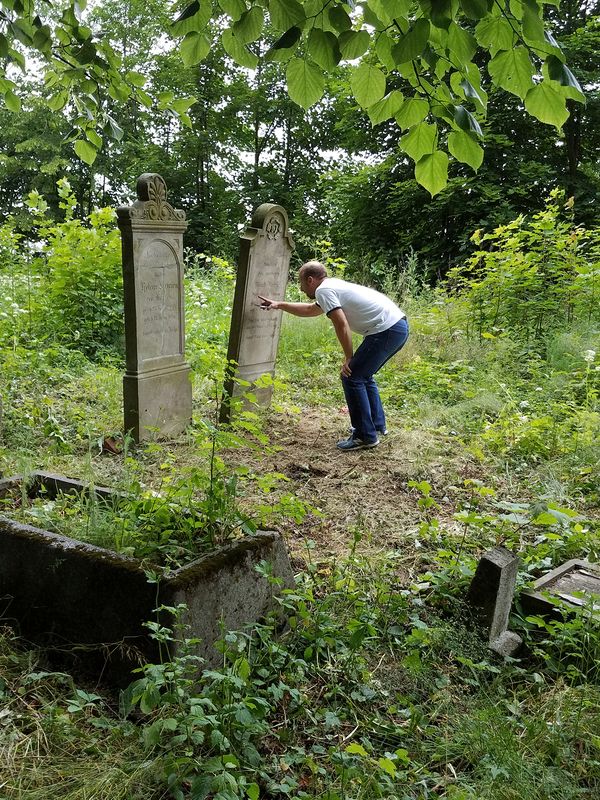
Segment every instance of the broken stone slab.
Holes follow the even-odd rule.
[[[96,497],[103,500],[117,500],[125,496],[121,492],[107,487],[94,486],[54,473],[43,471],[34,471],[27,476],[17,475],[0,480],[0,499],[22,488],[24,481],[27,497],[33,498],[43,493],[47,498],[54,499],[59,493],[68,494],[78,494],[87,495],[93,492]]]
[[[294,581],[286,545],[278,532],[261,531],[230,543],[162,577],[158,584],[148,582],[145,564],[136,559],[8,519],[0,516],[0,617],[27,638],[51,649],[61,662],[74,662],[97,679],[121,687],[131,681],[131,670],[143,663],[157,662],[160,656],[156,642],[149,637],[145,622],[157,619],[156,607],[184,604],[187,608],[182,622],[190,626],[187,636],[201,640],[195,652],[211,666],[217,666],[223,659],[214,646],[224,631],[240,629],[261,619],[275,604],[275,595],[283,588],[293,587]],[[277,587],[256,569],[261,562],[269,562],[273,576],[281,580]],[[72,485],[86,485],[54,475]],[[171,618],[163,615],[162,624],[171,624]],[[18,487],[18,479],[4,481]]]
[[[500,655],[507,656],[515,656],[522,643],[521,637],[514,633],[508,631],[508,622],[514,596],[519,560],[512,552],[503,547],[497,547],[483,555],[479,562],[467,595],[467,602],[472,606],[483,625],[489,629],[489,647]]]
[[[535,581],[532,589],[521,592],[521,603],[526,613],[553,616],[563,616],[566,609],[571,608],[574,614],[578,609],[585,609],[595,616],[600,616],[600,564],[591,563],[583,559],[571,559],[547,573]]]

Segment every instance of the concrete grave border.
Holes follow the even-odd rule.
[[[159,661],[157,645],[149,636],[144,623],[157,618],[154,609],[161,605],[174,606],[185,603],[187,610],[182,621],[190,626],[188,636],[201,639],[196,652],[211,666],[217,666],[223,659],[213,645],[223,631],[240,629],[259,620],[275,605],[274,596],[283,588],[293,588],[294,581],[286,545],[278,532],[262,531],[229,544],[170,573],[157,585],[148,582],[142,563],[138,560],[0,516],[0,619],[14,626],[18,633],[63,655],[70,662],[73,658],[88,672],[108,683],[125,686],[131,679],[131,670],[142,663]],[[84,483],[50,473],[36,472],[27,491],[34,496],[44,487],[50,497],[60,491],[89,493],[90,487]],[[275,586],[255,570],[261,561],[270,562],[272,575],[281,580],[281,587]],[[20,475],[0,481],[0,498],[21,485],[23,480]],[[98,497],[111,498],[120,494],[104,487],[92,487]]]

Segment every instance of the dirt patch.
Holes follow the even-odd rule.
[[[349,435],[348,411],[314,407],[304,409],[301,414],[271,413],[267,421],[267,431],[276,452],[255,454],[250,451],[230,453],[229,458],[239,464],[242,459],[254,471],[283,473],[288,479],[283,489],[318,509],[299,524],[283,519],[280,526],[297,558],[307,558],[309,548],[311,558],[321,559],[348,554],[356,534],[361,536],[360,550],[406,552],[408,561],[414,557],[414,539],[423,514],[417,505],[419,494],[408,482],[426,478],[433,487],[443,517],[455,511],[451,485],[473,467],[460,448],[427,431],[406,429],[397,421],[389,420],[389,433],[375,449],[345,453],[335,448],[336,441]],[[250,506],[254,498],[250,496],[246,499]]]

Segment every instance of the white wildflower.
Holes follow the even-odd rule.
[[[596,351],[592,350],[593,349],[589,349],[584,352],[583,357],[585,361],[589,364],[593,363],[595,359],[596,355]]]

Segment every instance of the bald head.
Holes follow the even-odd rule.
[[[315,299],[315,290],[327,276],[327,272],[323,264],[317,261],[311,261],[304,264],[299,271],[299,282],[301,290],[311,299]]]
[[[297,276],[302,290],[311,300],[315,300],[315,291],[325,279],[327,276],[327,271],[320,261],[308,261],[301,266]]]
[[[317,261],[308,261],[299,269],[299,280],[302,281],[302,279],[311,277],[320,281],[321,280],[327,277],[327,272],[323,264]]]

